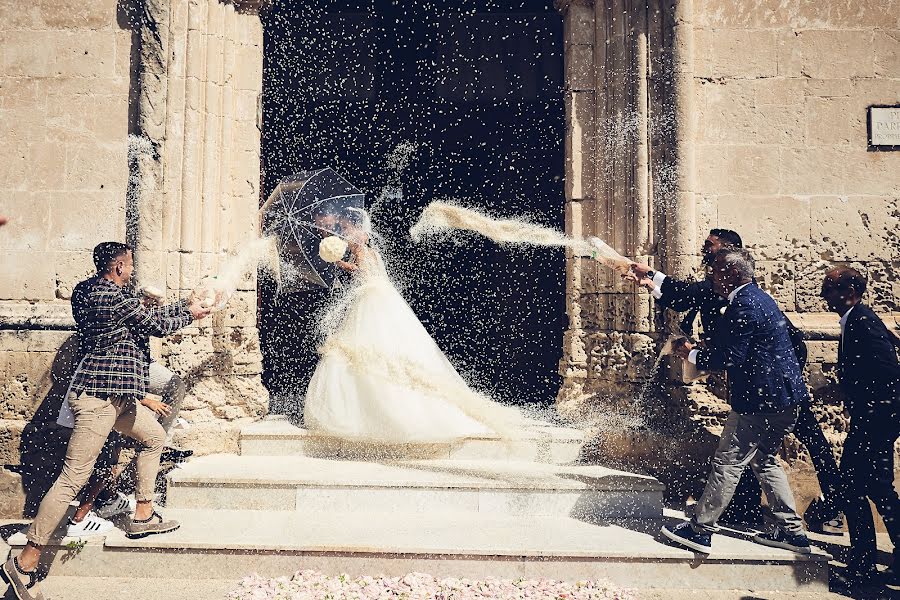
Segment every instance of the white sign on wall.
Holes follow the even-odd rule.
[[[900,106],[873,106],[869,108],[869,144],[872,146],[892,146],[900,148]]]

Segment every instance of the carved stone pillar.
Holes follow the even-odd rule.
[[[230,251],[256,235],[259,191],[260,142],[257,121],[262,65],[262,27],[257,13],[261,2],[209,0],[145,0],[140,32],[140,72],[135,137],[131,138],[132,164],[137,166],[132,187],[137,218],[136,251],[140,281],[164,286],[170,299],[187,294],[204,276],[215,275]],[[256,273],[241,284],[225,310],[164,340],[158,349],[166,363],[188,381],[189,391],[183,414],[195,423],[210,422],[213,426],[243,418],[261,416],[268,397],[260,382],[261,362],[256,324]]]
[[[652,199],[649,110],[649,57],[648,34],[651,15],[647,3],[629,0],[581,1],[557,2],[565,17],[567,130],[566,214],[568,234],[578,236],[598,235],[623,255],[645,261],[655,245],[655,225]],[[567,263],[567,310],[570,325],[565,335],[565,354],[560,368],[564,381],[558,399],[560,411],[597,410],[627,413],[638,412],[635,399],[639,388],[647,378],[654,351],[654,326],[649,295],[622,283],[618,276],[593,261],[569,255]]]

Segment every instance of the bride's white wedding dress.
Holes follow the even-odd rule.
[[[304,421],[307,428],[343,437],[387,443],[440,442],[469,436],[492,435],[506,436],[519,427],[521,418],[517,410],[496,403],[471,389],[442,352],[390,280],[379,254],[371,249],[365,249],[353,284],[342,301],[325,320],[334,323],[320,350],[321,358],[308,387],[304,409]]]

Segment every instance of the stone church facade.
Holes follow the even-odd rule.
[[[825,261],[859,266],[873,282],[869,301],[894,326],[898,303],[900,154],[867,146],[866,108],[900,103],[900,7],[895,0],[826,1],[630,0],[557,0],[565,27],[566,113],[566,221],[569,234],[600,236],[625,255],[649,261],[676,277],[697,274],[699,244],[711,226],[739,229],[759,260],[761,282],[811,337],[809,376],[837,439],[842,428],[838,400],[824,391],[834,379],[837,323],[816,297]],[[90,249],[102,239],[126,239],[135,245],[139,280],[165,289],[170,299],[185,294],[203,276],[215,273],[229,248],[256,232],[260,187],[262,52],[261,0],[97,0],[92,2],[0,0],[0,212],[12,218],[0,231],[5,270],[0,280],[0,457],[5,465],[19,465],[21,439],[53,420],[72,364],[65,343],[74,329],[68,301],[73,285],[92,271]],[[666,322],[651,300],[584,259],[568,258],[566,329],[560,409],[632,410],[635,391],[645,385]],[[267,406],[256,325],[256,281],[249,278],[225,310],[156,345],[155,354],[186,378],[190,389],[183,413],[193,426],[180,434],[201,451],[235,451],[239,424],[262,416]],[[699,439],[714,430],[725,406],[708,386],[672,385],[654,414],[655,429],[608,439],[604,453],[642,458],[662,440]],[[7,469],[0,478],[0,513],[20,513],[20,476]]]

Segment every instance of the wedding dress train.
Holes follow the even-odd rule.
[[[322,431],[342,437],[386,443],[439,442],[470,436],[498,435],[504,438],[520,425],[521,417],[516,409],[498,404],[471,389],[436,344],[389,278],[379,254],[366,248],[353,284],[339,305],[326,316],[333,324],[320,350],[321,357],[307,390],[303,420],[309,430]]]

